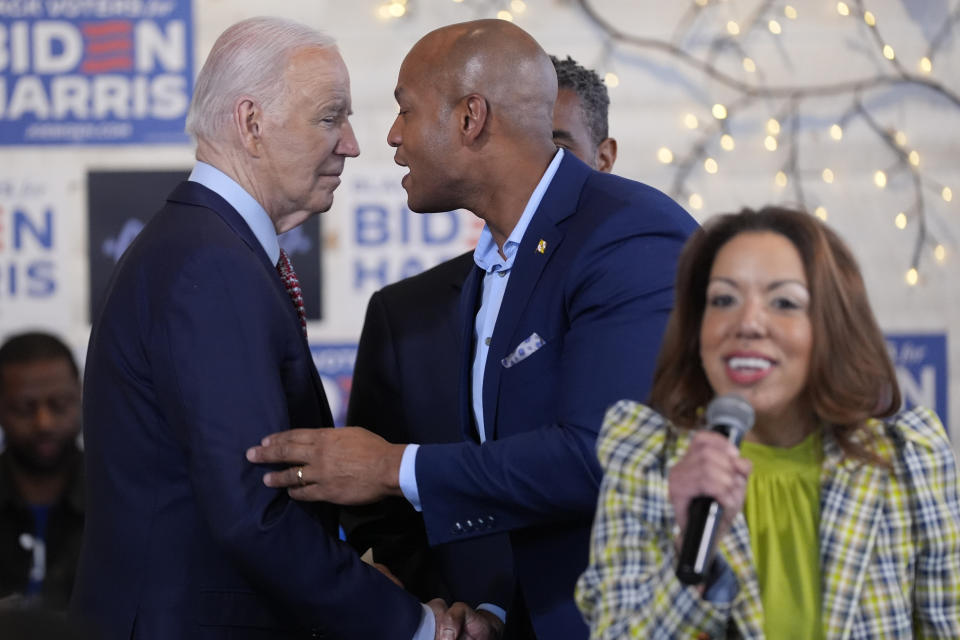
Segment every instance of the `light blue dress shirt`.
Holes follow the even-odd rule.
[[[218,194],[239,213],[264,249],[272,264],[278,264],[280,248],[274,223],[262,205],[239,184],[226,174],[209,164],[198,161],[188,179],[206,187]]]
[[[486,440],[482,401],[483,378],[489,347],[489,341],[492,336],[510,274],[519,246],[530,223],[558,169],[564,154],[563,149],[559,149],[532,193],[518,221],[503,246],[503,258],[488,226],[484,226],[474,253],[474,261],[485,273],[481,287],[481,306],[476,316],[473,335],[475,348],[471,376],[471,404],[481,443]],[[419,513],[422,509],[415,473],[416,453],[420,445],[410,444],[405,449],[402,456],[399,474],[399,485],[404,496]],[[485,603],[476,608],[491,611],[503,621],[507,612],[495,605]]]
[[[273,221],[261,204],[233,179],[212,165],[198,161],[187,180],[201,184],[220,196],[237,211],[254,234],[273,264],[277,264],[280,253],[280,247]],[[412,640],[432,640],[435,636],[436,619],[431,609],[421,602],[422,609],[421,620]]]

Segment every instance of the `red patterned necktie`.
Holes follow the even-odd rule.
[[[289,258],[283,249],[280,249],[280,256],[277,264],[277,268],[283,283],[297,311],[298,316],[304,336],[307,336],[305,307],[301,288],[297,277]]]

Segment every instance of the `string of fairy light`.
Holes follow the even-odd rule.
[[[884,38],[881,19],[860,0],[828,1],[839,20],[859,20],[867,53],[876,56],[879,70],[873,75],[849,81],[807,85],[776,84],[769,81],[762,61],[749,54],[750,35],[762,30],[777,38],[802,18],[797,6],[780,0],[761,0],[741,20],[729,19],[729,3],[722,0],[691,0],[669,40],[632,35],[604,17],[591,0],[572,0],[603,37],[600,71],[611,90],[621,83],[611,64],[619,48],[667,54],[683,67],[709,79],[724,94],[732,97],[709,105],[709,118],[698,118],[693,110],[682,117],[682,126],[698,134],[681,150],[662,146],[654,151],[658,162],[674,167],[670,194],[696,211],[707,205],[695,186],[701,168],[708,178],[721,172],[721,154],[736,149],[733,122],[740,116],[766,107],[770,114],[763,123],[762,146],[774,159],[773,182],[790,193],[797,204],[825,220],[829,214],[823,202],[810,194],[813,180],[831,186],[840,180],[839,172],[824,164],[813,169],[801,162],[801,148],[811,125],[804,120],[805,110],[813,104],[835,110],[835,116],[825,132],[831,141],[840,145],[849,126],[858,121],[882,145],[890,162],[868,169],[876,189],[886,189],[889,182],[905,177],[912,194],[910,207],[890,213],[897,229],[915,228],[915,237],[905,280],[910,287],[919,283],[921,262],[930,249],[935,262],[942,263],[947,259],[947,248],[935,238],[928,220],[938,212],[932,202],[951,203],[953,198],[952,186],[938,182],[925,170],[919,150],[910,146],[907,133],[889,125],[871,111],[867,97],[875,90],[915,87],[931,93],[960,111],[960,95],[955,87],[938,78],[935,69],[937,57],[960,19],[960,0],[956,2],[919,59],[907,61],[898,56],[892,43]],[[494,16],[507,20],[518,19],[529,10],[524,0],[451,0],[456,3],[469,2],[477,16]],[[695,53],[683,45],[692,29],[704,23],[717,26],[703,53]],[[395,19],[410,15],[415,0],[388,0],[377,9],[381,19]],[[736,56],[738,74],[728,72],[730,56]],[[863,162],[875,162],[884,154],[872,154]],[[722,4],[728,5],[723,12],[715,10]]]

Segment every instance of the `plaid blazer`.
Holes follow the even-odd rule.
[[[922,638],[960,639],[960,500],[955,457],[939,420],[932,411],[918,408],[900,413],[885,422],[871,421],[863,438],[872,438],[871,448],[892,463],[890,469],[846,459],[828,430],[824,432],[819,524],[823,630],[827,639]],[[696,589],[682,585],[674,576],[675,556],[671,532],[676,522],[667,492],[667,473],[688,447],[691,432],[673,426],[651,408],[623,400],[608,410],[598,442],[598,457],[605,470],[591,542],[590,565],[577,584],[576,600],[595,638],[763,638],[763,612],[746,523],[742,513],[737,516],[730,531],[718,542],[718,549],[737,577],[740,591],[731,603],[719,604],[704,601]],[[792,615],[796,612],[777,611],[773,615]]]

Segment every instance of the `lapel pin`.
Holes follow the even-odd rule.
[[[538,253],[543,254],[544,254],[547,246],[546,240],[540,239],[536,249]]]

